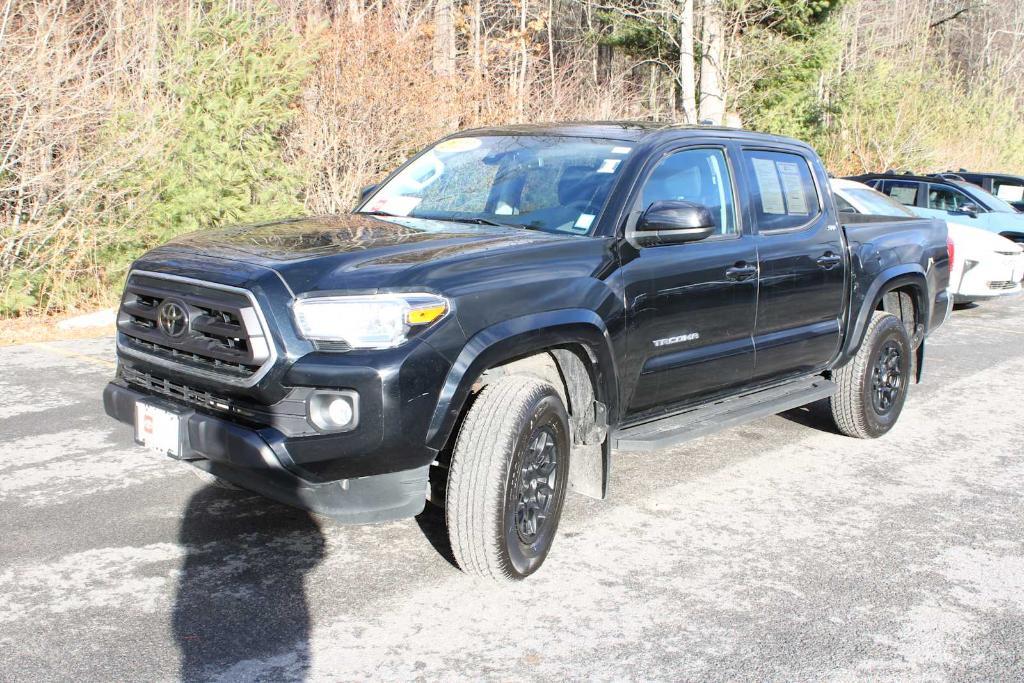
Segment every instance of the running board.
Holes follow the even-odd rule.
[[[831,381],[817,376],[725,399],[695,408],[685,412],[616,431],[613,435],[612,447],[619,451],[654,451],[754,420],[796,408],[833,395],[838,387]]]

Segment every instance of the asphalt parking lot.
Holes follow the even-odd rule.
[[[112,340],[21,345],[0,351],[0,680],[188,680],[519,679],[527,675],[555,679],[1024,680],[1024,299],[961,310],[930,341],[925,384],[914,387],[899,426],[881,441],[856,441],[830,433],[815,413],[795,410],[652,456],[622,456],[616,463],[609,502],[571,497],[552,555],[541,572],[523,584],[502,587],[469,579],[452,567],[440,514],[375,527],[342,527],[245,493],[207,487],[178,463],[135,448],[129,430],[103,416],[99,393],[113,370]]]

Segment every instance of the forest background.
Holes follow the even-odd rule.
[[[132,259],[147,248],[183,232],[300,214],[350,210],[362,186],[372,183],[430,141],[455,130],[493,124],[563,120],[643,119],[676,123],[711,122],[794,136],[812,143],[834,175],[894,169],[927,172],[963,168],[1024,173],[1024,1],[998,0],[0,0],[0,318],[84,310],[112,302]]]

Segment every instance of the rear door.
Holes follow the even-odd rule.
[[[828,189],[828,179],[815,170],[821,168],[802,149],[758,148],[744,148],[742,166],[751,195],[750,216],[757,230],[756,242],[760,269],[760,286],[754,336],[755,364],[753,379],[763,380],[822,369],[833,359],[840,345],[840,325],[846,294],[846,263],[842,232],[830,210],[825,194]]]
[[[630,318],[629,354],[638,373],[631,396],[626,397],[630,412],[637,413],[664,406],[692,402],[710,394],[723,392],[749,381],[754,365],[752,334],[756,306],[757,272],[754,237],[744,229],[737,200],[734,165],[729,142],[666,149],[648,168],[633,195],[628,221],[633,222],[655,200],[689,200],[709,207],[716,220],[717,234],[697,242],[626,249],[621,270],[625,285],[627,312]]]

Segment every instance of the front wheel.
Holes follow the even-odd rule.
[[[906,329],[900,319],[889,313],[875,311],[869,324],[860,348],[852,360],[834,372],[832,377],[839,387],[830,400],[830,406],[835,426],[845,435],[858,438],[876,438],[888,432],[895,424],[902,410],[911,383],[912,346]]]
[[[510,376],[483,387],[465,418],[452,454],[446,498],[446,518],[454,556],[459,566],[468,573],[500,580],[520,580],[536,571],[544,562],[554,539],[566,493],[570,450],[568,417],[561,400],[551,384],[530,377]]]

